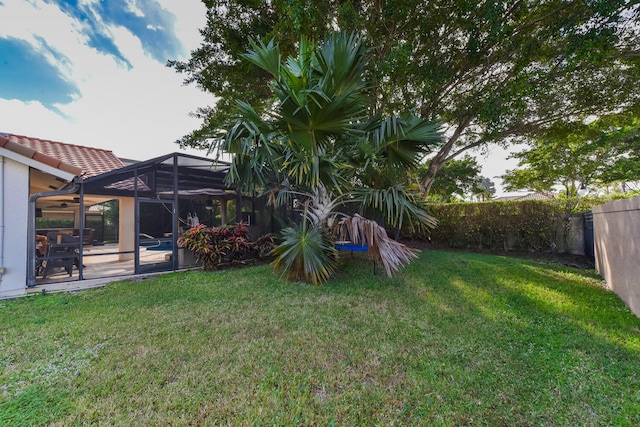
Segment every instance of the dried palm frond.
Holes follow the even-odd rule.
[[[393,273],[398,271],[402,267],[410,263],[411,259],[417,258],[417,250],[412,249],[388,237],[386,230],[374,221],[365,218],[357,214],[352,217],[346,217],[341,219],[339,223],[339,240],[348,240],[368,247],[368,255],[375,262],[383,265],[388,277],[392,277]]]

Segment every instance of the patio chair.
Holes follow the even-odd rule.
[[[79,264],[78,258],[79,244],[78,239],[68,234],[51,232],[47,234],[48,246],[47,252],[44,258],[44,266],[41,277],[45,278],[53,269],[63,267],[70,277],[72,275],[73,266]]]
[[[36,235],[36,276],[42,275],[46,261],[42,258],[46,257],[48,249],[48,238],[43,235]]]

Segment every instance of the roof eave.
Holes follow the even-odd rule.
[[[28,157],[2,147],[0,147],[0,155],[2,156],[49,174],[61,179],[69,182],[79,175],[77,175],[71,172],[57,168],[41,162],[33,158]]]

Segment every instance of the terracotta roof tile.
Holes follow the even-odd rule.
[[[10,142],[19,144],[24,147],[33,150],[41,154],[57,160],[60,162],[57,168],[73,173],[78,167],[82,172],[77,174],[85,178],[101,174],[124,166],[123,162],[109,150],[75,145],[54,141],[28,137],[19,135],[9,134],[7,136]],[[43,163],[50,164],[44,160]]]
[[[544,200],[551,199],[555,198],[551,195],[544,194],[544,193],[537,192],[535,193],[531,193],[523,195],[508,196],[504,196],[493,199],[495,201],[504,201],[525,200]]]
[[[5,148],[16,153],[28,158],[32,158],[36,151],[36,150],[30,148],[10,140],[9,140],[4,144],[4,148]]]
[[[19,142],[11,137],[14,135],[0,134],[0,146],[23,156],[55,168],[71,173],[76,176],[80,176],[82,173],[82,169],[78,167],[66,163],[54,157],[47,155],[28,145]]]
[[[42,163],[46,164],[55,168],[58,168],[61,163],[60,161],[51,157],[36,151],[33,156],[32,158]]]

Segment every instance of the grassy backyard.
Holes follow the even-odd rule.
[[[426,251],[394,280],[372,275],[372,269],[359,254],[340,269],[336,280],[319,287],[282,281],[267,265],[214,273],[175,273],[137,283],[119,283],[99,290],[0,301],[0,425],[302,425],[640,425],[640,322],[613,293],[602,289],[602,282],[593,272],[555,266],[544,261],[441,251]]]

